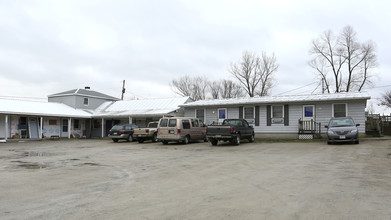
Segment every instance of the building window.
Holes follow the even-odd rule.
[[[84,98],[84,105],[87,106],[89,105],[89,99],[88,98]]]
[[[94,129],[101,128],[101,124],[99,120],[93,120],[93,127]]]
[[[244,119],[253,119],[255,118],[254,113],[254,107],[244,107]]]
[[[204,118],[205,114],[203,113],[205,113],[204,109],[196,109],[196,118],[197,118],[203,121],[206,119]]]
[[[57,120],[53,119],[49,119],[49,125],[57,125]]]
[[[74,129],[76,130],[80,130],[80,120],[78,119],[74,119],[73,124],[74,122],[73,126],[74,124]]]
[[[272,123],[275,124],[280,124],[284,123],[284,109],[282,105],[280,106],[272,106],[271,116],[272,118]]]
[[[343,103],[344,104],[333,104],[333,117],[346,117],[347,115],[347,104]]]

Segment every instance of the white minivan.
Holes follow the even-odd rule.
[[[202,121],[196,118],[186,117],[166,117],[160,119],[158,126],[157,137],[158,141],[162,141],[164,145],[170,141],[181,142],[187,145],[190,141],[197,140],[202,140],[206,141],[206,127]]]

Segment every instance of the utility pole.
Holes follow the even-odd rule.
[[[125,90],[125,80],[123,80],[122,92],[121,99],[122,101],[124,96]]]

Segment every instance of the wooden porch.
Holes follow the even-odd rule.
[[[298,133],[299,139],[308,139],[321,138],[321,123],[313,120],[305,120],[299,119],[298,122]]]

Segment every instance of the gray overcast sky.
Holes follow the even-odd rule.
[[[238,61],[244,50],[260,53],[264,51],[270,54],[275,53],[280,67],[276,74],[277,86],[273,88],[272,95],[277,95],[312,83],[314,84],[285,94],[307,94],[313,92],[316,86],[314,71],[306,64],[310,59],[309,52],[311,41],[328,29],[338,34],[344,26],[351,25],[358,34],[359,41],[364,42],[370,40],[376,42],[379,66],[376,71],[379,77],[375,79],[375,88],[368,90],[374,102],[387,90],[391,90],[390,64],[391,38],[391,3],[387,1],[353,1],[329,0],[325,1],[255,0],[224,0],[219,1],[207,0],[182,1],[168,0],[163,1],[101,0],[24,0],[12,1],[0,0],[0,97],[13,96],[46,98],[47,95],[89,85],[94,90],[120,97],[122,80],[126,80],[127,93],[124,98],[154,98],[175,96],[169,86],[170,81],[183,75],[203,75],[212,80],[225,78],[232,79],[227,70],[230,63]],[[378,112],[383,113],[385,108],[376,107]]]

